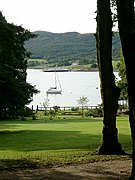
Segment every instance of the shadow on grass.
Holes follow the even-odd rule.
[[[51,130],[53,131],[47,130],[23,130],[13,131],[9,130],[11,131],[1,131],[0,134],[1,135],[0,142],[1,145],[0,150],[10,150],[26,152],[33,151],[53,150],[74,149],[87,150],[92,151],[96,149],[100,144],[101,140],[101,134],[96,135],[94,134],[84,134],[80,131],[59,131]],[[125,145],[129,145],[131,143],[130,140],[130,136],[128,135],[123,134],[119,134],[120,140],[121,138]]]
[[[1,131],[0,134],[1,135],[0,142],[1,145],[0,150],[6,150],[25,151],[32,151],[49,150],[53,150],[72,149],[92,149],[96,147],[100,142],[101,137],[100,135],[82,134],[82,132],[78,131],[62,131],[38,130],[27,130],[13,131],[9,130],[11,131]]]
[[[59,118],[61,119],[48,120],[45,124],[45,120],[33,120],[35,121],[30,120],[22,121],[18,120],[10,121],[12,120],[6,121],[0,121],[0,150],[2,151],[6,151],[6,150],[10,151],[27,152],[37,151],[60,150],[70,150],[74,149],[75,150],[88,151],[92,152],[100,146],[101,140],[102,119],[100,118],[86,118],[78,119],[74,118],[70,119],[63,119]],[[124,134],[119,134],[119,138],[124,145],[124,146],[128,146],[131,144],[131,140],[130,135]]]

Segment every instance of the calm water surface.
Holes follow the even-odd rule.
[[[97,72],[59,72],[58,74],[60,82],[61,82],[62,90],[62,94],[52,94],[48,95],[49,101],[50,102],[49,106],[55,106],[53,105],[62,106],[76,106],[78,105],[77,101],[82,95],[86,96],[89,100],[89,105],[96,105],[101,104],[100,90],[99,85],[100,87],[99,73]],[[36,88],[41,91],[36,95],[34,95],[33,100],[29,106],[33,105],[35,109],[37,105],[42,105],[47,96],[46,93],[50,86],[54,86],[54,73],[52,72],[44,72],[41,70],[36,70],[28,69],[27,72],[28,72],[27,81],[33,85],[36,85]],[[116,75],[117,77],[117,73],[115,73]]]

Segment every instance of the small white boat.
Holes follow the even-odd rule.
[[[56,73],[55,71],[55,86],[54,87],[50,87],[46,92],[48,94],[61,94],[62,92],[61,85],[57,74]]]
[[[51,87],[45,92],[48,94],[61,94],[62,92],[62,90],[59,90],[55,87]]]
[[[69,69],[57,68],[51,68],[49,69],[43,69],[43,72],[69,72],[70,70]]]

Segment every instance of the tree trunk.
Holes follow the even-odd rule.
[[[118,136],[117,138],[118,131],[116,127],[116,117],[118,106],[118,101],[120,94],[120,90],[115,84],[115,77],[113,73],[112,60],[112,23],[110,5],[110,0],[98,0],[97,3],[97,31],[96,35],[97,43],[97,54],[99,67],[99,71],[101,88],[101,93],[103,108],[103,125],[104,123],[103,132],[103,136],[102,143],[98,151],[99,154],[124,154],[124,152],[121,147],[120,143],[118,141]]]
[[[134,4],[134,0],[116,0],[117,6],[118,20],[119,26],[119,30],[121,41],[123,54],[126,66],[126,72],[128,84],[128,88],[129,104],[129,111],[130,109],[129,117],[131,132],[132,140],[133,144],[133,148],[132,169],[131,178],[129,179],[135,179],[135,86],[134,82],[135,72],[135,23]]]
[[[129,119],[131,131],[132,143],[132,155],[133,153],[132,160],[132,170],[130,180],[134,180],[135,178],[135,119],[133,107],[132,101],[130,96],[129,101],[129,111],[130,109],[129,113],[130,111],[129,115]]]

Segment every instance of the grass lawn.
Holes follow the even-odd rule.
[[[94,118],[90,117],[85,118],[77,117],[68,117],[64,118],[60,117],[59,119],[47,120],[42,119],[34,120],[29,119],[24,121],[18,120],[12,120],[0,121],[0,169],[10,168],[27,167],[48,166],[64,164],[79,163],[84,163],[98,160],[103,159],[115,158],[119,158],[121,156],[99,156],[91,155],[92,152],[96,150],[99,146],[101,141],[102,123],[102,118]],[[119,140],[123,148],[126,152],[131,153],[131,142],[129,125],[128,121],[128,117],[118,117],[117,124],[119,131]]]

